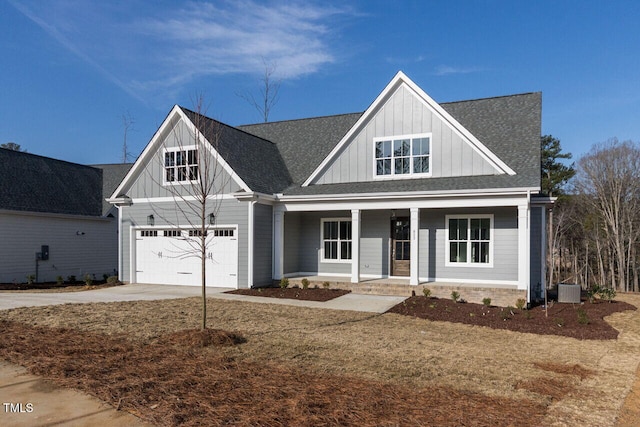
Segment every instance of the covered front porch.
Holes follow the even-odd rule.
[[[274,206],[273,279],[277,281],[286,276],[292,285],[306,278],[314,285],[320,286],[327,281],[332,286],[359,292],[396,295],[422,294],[422,287],[427,286],[434,296],[448,298],[455,289],[465,300],[481,302],[482,298],[489,297],[496,301],[504,296],[512,306],[518,298],[532,299],[529,293],[531,285],[543,281],[540,263],[532,268],[532,256],[539,258],[544,245],[539,231],[544,229],[544,209],[533,209],[529,193],[512,194],[422,197],[415,200],[349,200],[313,202],[301,199]]]

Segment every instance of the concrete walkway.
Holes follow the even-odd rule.
[[[135,427],[148,425],[135,416],[123,411],[117,411],[111,406],[85,393],[76,390],[58,387],[38,376],[28,374],[25,368],[0,360],[0,425],[16,427],[21,426],[80,426],[87,427],[118,426],[128,426]]]
[[[70,303],[112,302],[122,301],[155,300],[194,297],[201,295],[201,288],[196,286],[178,286],[135,284],[125,285],[88,291],[49,293],[8,292],[0,292],[0,310],[22,307],[56,305]],[[207,297],[230,300],[287,305],[306,307],[383,313],[393,306],[403,301],[407,297],[395,296],[364,295],[350,293],[326,302],[307,301],[262,297],[257,297],[229,294],[223,293],[231,289],[207,287]]]
[[[75,390],[58,387],[40,377],[27,373],[25,368],[0,360],[0,426],[120,426],[125,425],[134,427],[148,425],[129,413],[117,411],[109,405],[91,396]],[[0,292],[0,310],[22,307],[56,305],[70,303],[84,303],[171,299],[201,296],[201,287],[133,284],[87,291],[50,293]],[[207,288],[207,297],[229,300],[286,305],[306,307],[383,313],[393,306],[403,301],[406,297],[390,296],[366,295],[350,293],[326,302],[304,301],[298,300],[247,296],[223,293],[231,289],[219,288]]]

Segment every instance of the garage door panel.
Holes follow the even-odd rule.
[[[167,233],[162,230],[138,230],[136,240],[136,282],[146,283],[199,286],[201,282],[201,263],[199,253],[199,243],[197,235],[188,237],[183,235],[187,233],[183,230],[181,235],[177,235],[176,230],[172,230]],[[207,286],[228,287],[237,288],[237,271],[238,251],[237,228],[218,229],[214,232],[210,231],[207,241],[206,274],[207,278]]]

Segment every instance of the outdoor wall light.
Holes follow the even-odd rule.
[[[153,226],[155,222],[154,215],[152,214],[147,216],[147,225],[152,226]]]
[[[215,217],[214,213],[210,213],[209,216],[209,224],[212,225],[215,223]]]

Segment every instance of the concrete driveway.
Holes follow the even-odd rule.
[[[200,286],[178,286],[139,284],[131,284],[88,291],[49,293],[8,292],[0,292],[0,310],[22,307],[56,305],[70,303],[83,303],[152,300],[183,298],[201,296],[201,290]],[[386,311],[393,306],[403,301],[406,297],[355,294],[351,293],[326,302],[307,301],[225,294],[231,288],[219,288],[207,287],[207,297],[261,303],[266,303],[341,310],[348,310],[381,313]]]
[[[138,284],[131,284],[87,291],[49,293],[9,292],[0,292],[0,310],[21,307],[55,305],[70,303],[82,303],[105,302],[170,299],[192,297],[201,295],[201,288],[190,286],[173,286]],[[207,288],[208,294],[223,292],[231,289],[219,288]]]

